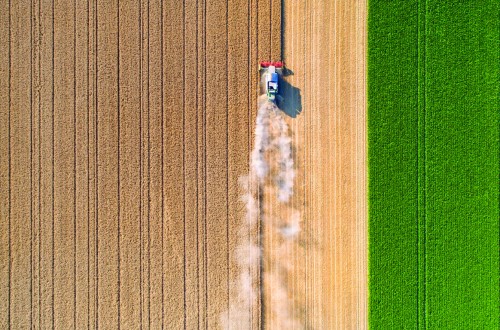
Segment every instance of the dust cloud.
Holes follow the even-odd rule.
[[[242,192],[241,200],[245,205],[245,218],[240,222],[236,260],[240,272],[235,282],[229,308],[220,316],[220,322],[223,329],[252,329],[252,311],[262,308],[259,298],[259,292],[270,296],[266,298],[271,304],[268,309],[271,315],[265,315],[265,326],[275,329],[302,329],[301,321],[294,317],[293,302],[286,281],[288,274],[294,267],[290,253],[291,246],[299,234],[301,218],[300,212],[289,207],[282,209],[288,212],[279,215],[279,219],[267,215],[265,210],[261,209],[264,187],[275,188],[277,201],[281,205],[287,205],[293,195],[295,172],[292,150],[292,140],[289,134],[289,128],[281,112],[274,103],[268,101],[263,94],[259,99],[259,107],[256,120],[254,148],[251,153],[249,174],[239,179]],[[259,240],[248,233],[257,226],[259,219],[272,230],[278,232],[281,239],[272,241],[269,253],[271,267],[265,267],[261,270],[264,256],[262,243],[263,237]]]

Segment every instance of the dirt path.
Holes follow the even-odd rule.
[[[278,0],[222,1],[84,1],[18,0],[2,3],[0,13],[0,71],[0,321],[0,328],[40,327],[45,328],[115,328],[119,324],[133,328],[217,328],[221,314],[229,307],[235,288],[232,283],[238,273],[235,250],[239,224],[245,213],[237,178],[247,173],[259,92],[257,66],[259,59],[280,59],[282,45],[287,65],[296,73],[286,80],[300,90],[303,113],[287,120],[292,131],[298,168],[297,193],[292,205],[302,213],[303,244],[292,250],[298,271],[289,275],[295,310],[309,328],[366,328],[365,92],[364,65],[366,8],[363,1],[282,1]],[[267,310],[260,305],[270,293],[265,291],[249,314],[249,327],[259,329]],[[289,86],[290,100],[297,100],[298,92]],[[247,234],[258,239],[259,226]],[[283,43],[281,37],[281,19],[285,22]],[[274,208],[270,199],[263,207]]]

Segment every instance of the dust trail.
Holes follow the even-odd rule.
[[[276,188],[277,202],[282,205],[278,214],[273,216],[278,219],[268,219],[266,225],[271,227],[266,233],[276,232],[279,239],[273,239],[268,253],[270,260],[269,270],[264,270],[264,280],[267,291],[270,297],[270,309],[271,315],[268,316],[269,329],[302,329],[303,327],[299,319],[295,317],[293,306],[293,299],[290,295],[287,280],[289,275],[294,270],[292,250],[294,242],[300,232],[300,223],[301,219],[300,212],[292,208],[288,203],[293,195],[294,181],[296,176],[292,152],[292,144],[288,126],[281,112],[274,104],[269,104],[271,120],[270,136],[271,152],[276,155],[271,155],[272,162],[271,171],[274,175],[273,183]]]
[[[278,204],[287,204],[292,196],[295,174],[291,142],[288,126],[275,104],[267,101],[265,96],[261,96],[256,121],[254,148],[251,154],[249,175],[240,178],[240,185],[242,190],[241,201],[245,203],[245,218],[241,221],[238,236],[238,245],[236,251],[237,262],[240,273],[232,288],[229,310],[222,314],[220,320],[223,329],[252,329],[252,311],[259,308],[259,274],[259,270],[263,257],[262,246],[258,245],[255,235],[248,234],[257,227],[259,215],[270,229],[279,233],[281,239],[270,247],[272,254],[270,259],[273,266],[269,270],[264,269],[263,277],[266,291],[270,296],[270,308],[272,315],[266,316],[270,326],[275,329],[302,328],[301,322],[293,317],[292,301],[287,288],[286,279],[289,271],[293,270],[292,256],[288,254],[290,250],[290,246],[300,232],[300,213],[288,207],[288,212],[291,216],[284,216],[276,221],[270,216],[265,213],[260,214],[259,201],[263,187],[270,186],[276,188]]]
[[[264,153],[270,148],[269,131],[269,112],[267,107],[261,106],[257,114],[255,133],[254,148],[251,154],[249,174],[238,179],[242,190],[241,200],[245,205],[245,219],[239,224],[238,245],[236,249],[237,264],[240,272],[237,281],[233,284],[235,293],[231,297],[231,304],[228,310],[221,315],[220,320],[223,329],[252,329],[252,311],[258,309],[259,305],[258,297],[259,285],[258,271],[262,258],[262,249],[257,243],[255,235],[248,234],[256,228],[259,218],[259,210],[258,195],[260,197],[259,188],[263,183],[269,171],[269,166]]]
[[[277,145],[279,152],[279,158],[278,163],[279,169],[278,174],[276,179],[278,188],[278,198],[280,202],[284,203],[288,202],[293,193],[293,188],[295,176],[294,164],[292,156],[291,138],[288,134],[288,126],[287,124],[279,112],[275,116],[275,117],[278,128],[278,134],[275,143]]]
[[[260,106],[258,111],[256,120],[255,137],[255,145],[251,157],[250,171],[251,171],[250,176],[255,175],[260,181],[262,183],[266,176],[269,170],[269,166],[266,161],[265,157],[265,153],[270,146],[269,135],[270,113],[269,105],[265,103]]]
[[[223,329],[252,329],[252,311],[258,309],[258,270],[262,256],[261,247],[258,245],[254,236],[249,234],[256,226],[259,216],[259,210],[258,201],[253,192],[257,185],[258,177],[252,169],[249,175],[240,178],[240,185],[243,191],[241,199],[245,204],[246,208],[246,216],[239,226],[238,239],[238,245],[236,249],[236,255],[238,267],[240,272],[237,281],[233,284],[236,295],[231,296],[231,304],[228,311],[224,312],[221,316],[220,321]],[[262,169],[266,162],[259,162],[259,169]]]

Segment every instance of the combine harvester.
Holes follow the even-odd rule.
[[[261,73],[262,79],[261,83],[265,86],[263,86],[269,102],[276,102],[276,96],[278,95],[279,87],[279,76],[283,74],[284,70],[284,63],[280,61],[276,62],[268,61],[261,61],[259,64],[259,70]]]

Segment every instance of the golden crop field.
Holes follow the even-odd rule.
[[[289,324],[298,329],[363,329],[367,327],[366,94],[366,0],[236,0],[232,1],[90,0],[13,0],[0,3],[0,328],[93,328],[217,329],[235,317],[230,314],[241,298],[240,274],[250,274],[253,293],[237,321],[241,329],[287,329]],[[282,115],[290,142],[294,173],[293,194],[287,203],[278,202],[271,179],[257,187],[258,221],[251,226],[243,225],[247,213],[240,179],[249,174],[259,105],[259,60],[282,60],[293,74],[284,77],[283,92],[287,110]],[[257,263],[243,271],[239,249],[244,238],[261,248]],[[301,230],[294,239],[286,240],[278,229],[293,216]]]

